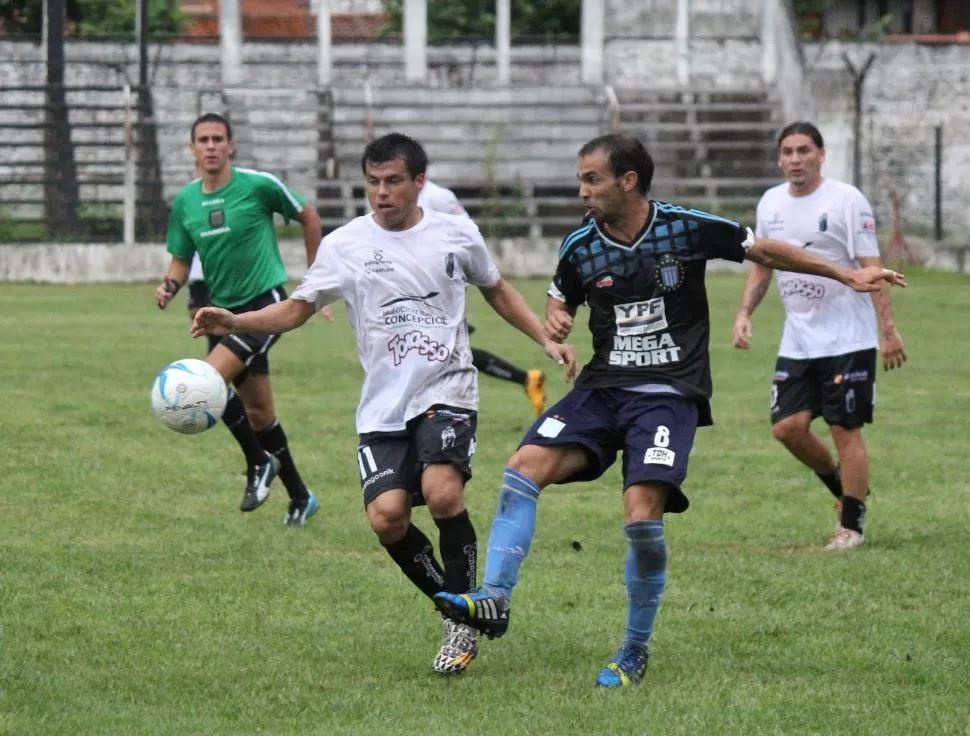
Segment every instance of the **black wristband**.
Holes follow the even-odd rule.
[[[166,291],[174,296],[177,294],[181,287],[181,285],[175,279],[171,278],[166,278],[163,283]]]

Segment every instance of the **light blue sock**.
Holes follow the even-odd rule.
[[[625,571],[629,610],[625,646],[645,647],[650,637],[665,585],[667,556],[664,538],[664,529],[662,520],[651,520],[625,524],[624,529],[630,544]]]
[[[497,509],[489,537],[485,568],[483,590],[489,595],[510,601],[513,587],[517,584],[519,569],[528,552],[535,530],[537,500],[541,490],[534,482],[514,469],[505,468],[502,489],[499,496]]]

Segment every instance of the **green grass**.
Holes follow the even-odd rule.
[[[513,626],[505,639],[486,643],[472,669],[457,679],[440,679],[429,670],[441,627],[428,604],[381,551],[364,518],[358,485],[353,418],[361,374],[349,328],[315,320],[274,347],[272,359],[279,411],[301,470],[322,500],[321,512],[304,531],[284,530],[285,494],[278,488],[266,508],[245,516],[236,510],[243,486],[241,455],[223,428],[190,438],[162,429],[149,414],[149,389],[155,373],[166,361],[203,353],[188,336],[182,298],[165,314],[152,307],[152,286],[0,286],[0,383],[4,388],[0,416],[0,733],[9,734],[746,734],[970,734],[970,483],[967,479],[970,378],[966,350],[970,282],[957,276],[916,272],[894,301],[911,360],[902,371],[880,376],[877,422],[866,434],[873,463],[867,546],[843,557],[820,552],[834,518],[828,492],[771,438],[766,414],[781,311],[773,294],[755,317],[755,347],[735,354],[727,341],[742,282],[736,275],[711,276],[715,427],[699,432],[687,486],[692,510],[668,519],[669,580],[645,685],[628,692],[596,692],[591,682],[621,638],[625,623],[621,500],[616,469],[598,483],[549,488],[541,500],[537,536],[516,594]],[[478,454],[467,498],[484,547],[503,465],[531,418],[520,388],[484,378]],[[471,295],[476,342],[528,367],[542,356]],[[535,308],[542,305],[543,282],[520,284]],[[550,368],[553,399],[567,386]],[[416,522],[435,536],[423,508]],[[587,352],[583,326],[576,338]]]

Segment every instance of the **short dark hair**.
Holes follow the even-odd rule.
[[[655,166],[652,158],[641,141],[634,137],[622,134],[609,134],[595,138],[584,145],[579,152],[579,157],[589,156],[597,151],[604,151],[607,155],[611,171],[615,177],[619,177],[630,171],[634,172],[638,178],[637,187],[641,195],[646,196],[652,184]]]
[[[196,128],[201,124],[210,122],[215,123],[220,123],[225,127],[228,141],[232,141],[233,138],[231,125],[228,119],[220,114],[209,112],[201,115],[196,119],[192,125],[190,135],[190,141],[194,143],[195,139]]]
[[[400,133],[389,133],[368,143],[364,150],[361,160],[361,169],[365,175],[367,163],[378,164],[399,160],[403,160],[412,179],[426,172],[428,165],[428,157],[422,145],[414,139]]]
[[[779,150],[784,139],[792,135],[800,134],[808,136],[819,149],[824,149],[824,143],[822,135],[818,128],[811,123],[804,121],[796,121],[786,126],[780,133],[777,142]]]

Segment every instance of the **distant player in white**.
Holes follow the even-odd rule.
[[[522,386],[537,416],[543,412],[545,405],[544,371],[536,368],[524,370],[496,355],[480,348],[472,347],[473,366],[486,375]],[[418,204],[421,208],[458,216],[470,217],[456,196],[451,190],[437,184],[426,178],[418,198]],[[333,322],[333,310],[328,306],[320,311],[329,321]],[[467,327],[470,335],[475,329],[470,323]]]
[[[428,159],[419,143],[401,134],[389,134],[368,144],[361,159],[372,213],[359,217],[325,236],[309,271],[290,298],[263,310],[237,315],[212,307],[199,310],[192,330],[196,336],[242,330],[273,334],[297,328],[326,305],[344,298],[365,375],[356,420],[359,443],[357,461],[368,519],[383,546],[409,579],[429,598],[442,591],[459,593],[476,586],[477,538],[464,504],[463,486],[470,477],[479,398],[465,318],[466,284],[476,285],[496,312],[543,347],[547,355],[575,374],[575,351],[551,341],[521,295],[499,275],[476,225],[468,217],[444,214],[418,206]],[[477,631],[445,619],[445,638],[432,666],[440,673],[462,672],[478,653]],[[442,565],[437,561],[431,541],[411,522],[411,506],[426,503],[439,530]]]
[[[861,428],[873,420],[877,347],[881,351],[884,370],[901,367],[906,358],[903,342],[894,322],[888,284],[870,296],[856,292],[832,280],[779,271],[778,284],[786,315],[771,394],[772,434],[797,458],[815,472],[835,497],[840,520],[826,550],[847,550],[862,545],[866,498],[869,486],[869,464]],[[873,211],[865,196],[852,185],[821,176],[826,151],[820,131],[811,123],[797,122],[786,127],[778,137],[779,165],[788,181],[765,192],[757,208],[757,236],[789,242],[845,266],[881,266]],[[769,268],[752,263],[733,330],[733,346],[748,349],[752,335],[751,316],[765,295],[773,274]],[[838,454],[837,462],[809,425],[819,415],[828,423]]]

